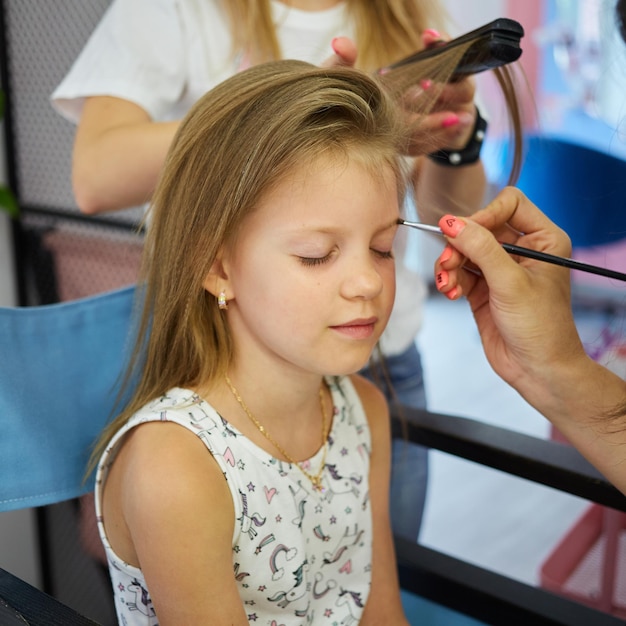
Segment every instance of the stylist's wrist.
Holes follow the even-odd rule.
[[[447,124],[458,131],[452,135],[447,146],[427,155],[431,161],[444,167],[456,168],[476,163],[480,158],[480,154],[487,130],[487,122],[480,114],[478,110],[474,105],[472,113],[466,111],[452,114],[443,119],[443,126]]]

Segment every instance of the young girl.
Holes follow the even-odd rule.
[[[200,99],[183,122],[171,149],[153,202],[145,252],[142,317],[138,334],[139,381],[128,407],[109,425],[94,453],[98,463],[96,498],[99,527],[109,562],[119,622],[126,625],[241,624],[407,624],[400,603],[388,509],[390,462],[389,416],[383,396],[371,383],[353,373],[365,365],[390,316],[395,294],[393,243],[405,187],[400,155],[405,140],[394,109],[374,80],[351,68],[320,69],[299,61],[277,61],[251,68],[224,82]]]
[[[353,64],[371,73],[441,38],[432,28],[442,29],[448,20],[438,0],[232,0],[114,0],[73,67],[53,95],[54,106],[78,125],[73,157],[73,181],[78,204],[85,213],[108,211],[145,203],[151,197],[166,154],[181,119],[202,94],[242,69],[262,61],[289,58],[320,64],[335,51],[338,63]],[[426,208],[466,214],[481,207],[487,184],[480,158],[451,168],[425,155],[441,148],[459,149],[472,142],[477,115],[472,78],[449,84],[420,127],[429,133],[415,133],[405,151],[412,156],[412,176],[418,204]],[[426,285],[405,260],[406,232],[396,242],[398,294],[392,318],[380,344],[386,369],[398,400],[407,405],[424,409],[426,398],[421,361],[414,341],[421,327]],[[395,531],[410,539],[418,538],[427,485],[427,449],[395,442],[392,513]],[[414,94],[418,106],[421,100],[419,88]]]

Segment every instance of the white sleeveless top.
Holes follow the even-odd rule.
[[[96,480],[96,510],[99,530],[108,559],[119,624],[126,626],[154,626],[158,623],[142,571],[126,563],[115,554],[108,542],[101,513],[102,486],[124,435],[135,426],[150,421],[172,421],[190,430],[202,440],[223,471],[232,495],[236,521],[232,544],[233,573],[249,622],[264,626],[281,625],[358,623],[369,594],[372,557],[372,525],[369,495],[370,430],[359,398],[349,378],[327,378],[335,406],[323,478],[324,491],[320,493],[296,466],[274,458],[249,440],[227,422],[206,402],[190,390],[175,388],[136,413],[110,442],[99,463]],[[310,472],[318,469],[323,453],[321,449],[308,463]]]

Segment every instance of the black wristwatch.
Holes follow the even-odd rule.
[[[476,118],[472,134],[467,144],[461,149],[441,149],[435,152],[429,153],[427,156],[439,165],[451,167],[457,167],[474,163],[480,158],[480,153],[487,129],[487,121],[481,116],[480,111],[476,107]]]

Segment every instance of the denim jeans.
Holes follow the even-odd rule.
[[[426,496],[428,473],[428,449],[402,440],[394,440],[392,452],[392,472],[390,492],[390,510],[392,526],[395,533],[411,540],[417,540],[421,526]],[[404,353],[390,357],[385,357],[384,362],[393,390],[393,395],[385,384],[381,384],[381,376],[375,365],[363,369],[361,373],[378,385],[385,394],[390,406],[396,401],[408,406],[419,408],[426,408],[426,398],[420,354],[413,343]]]

